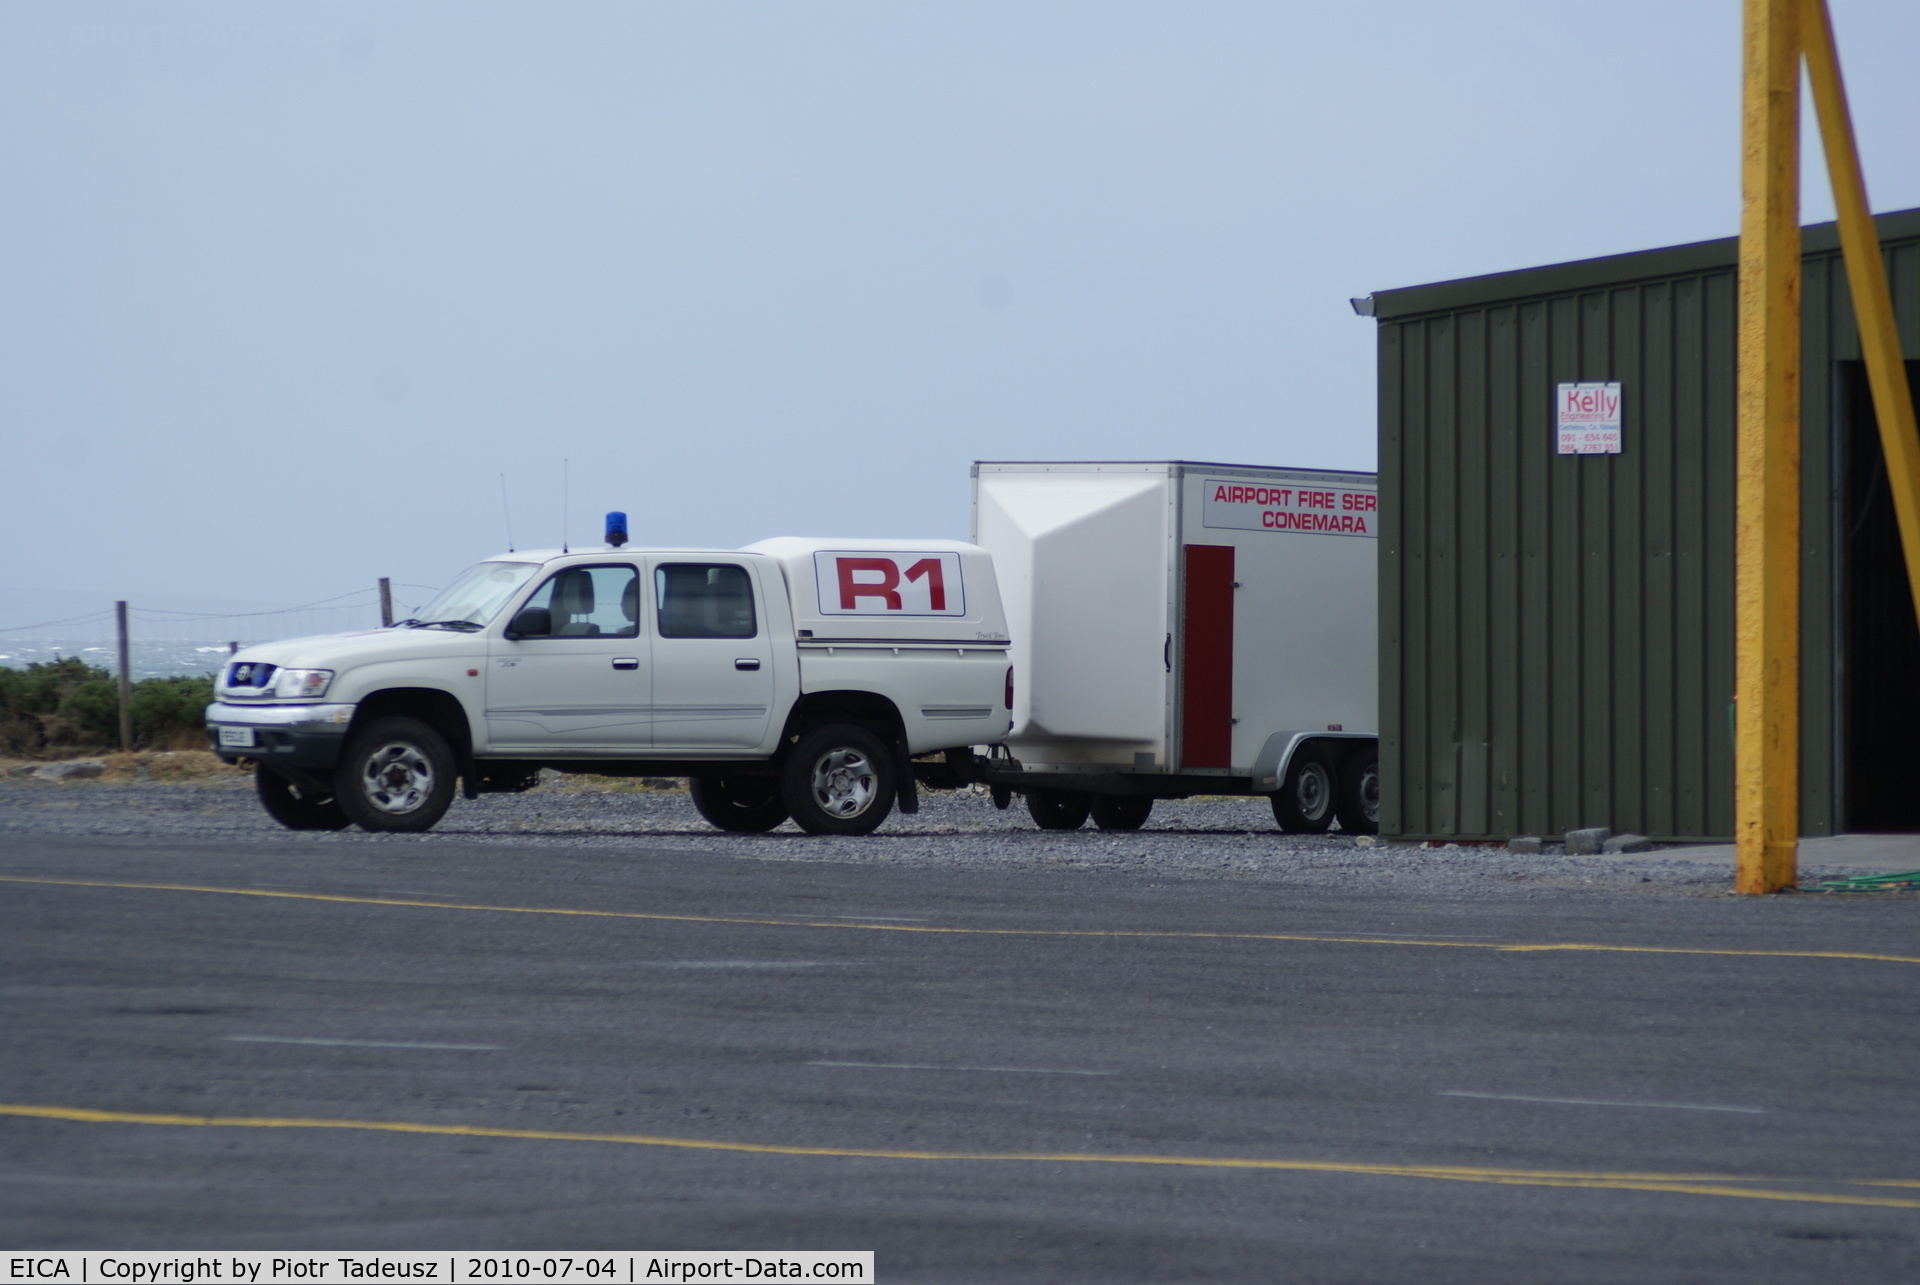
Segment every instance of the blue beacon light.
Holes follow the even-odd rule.
[[[625,544],[628,540],[627,515],[622,511],[607,512],[605,529],[606,533],[605,542],[610,546],[617,548]]]

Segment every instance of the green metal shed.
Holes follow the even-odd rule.
[[[1382,834],[1493,839],[1597,825],[1669,839],[1731,836],[1736,238],[1374,293],[1354,305],[1378,324]],[[1804,229],[1802,420],[1802,832],[1920,829],[1920,638],[1906,584],[1835,226]],[[1910,378],[1920,372],[1920,209],[1877,219]],[[1559,385],[1619,384],[1619,454],[1559,454]]]

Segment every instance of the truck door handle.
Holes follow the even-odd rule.
[[[611,663],[613,668],[617,670],[637,670],[639,666],[638,658],[614,658]]]
[[[734,662],[735,670],[748,671],[755,671],[761,668],[761,661],[756,658],[737,658]]]

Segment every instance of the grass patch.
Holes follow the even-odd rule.
[[[82,756],[101,764],[100,775],[76,779],[114,783],[147,782],[167,784],[197,784],[243,782],[251,778],[251,771],[224,763],[208,750],[164,750]],[[0,757],[0,779],[30,779],[37,770],[47,764],[47,758],[22,759]]]
[[[605,776],[589,774],[559,773],[548,771],[542,772],[542,783],[535,789],[540,792],[573,794],[590,793],[634,794],[661,793],[686,793],[688,783],[682,778]]]

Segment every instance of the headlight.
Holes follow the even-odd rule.
[[[333,671],[321,669],[282,669],[276,679],[275,696],[280,698],[309,699],[319,698],[325,694],[334,675]]]

